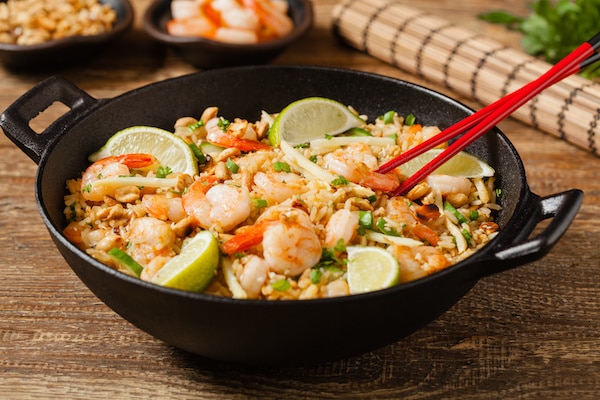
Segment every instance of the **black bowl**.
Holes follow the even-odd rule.
[[[158,286],[118,272],[98,262],[69,242],[62,232],[66,224],[63,212],[66,180],[76,176],[88,166],[87,156],[103,145],[114,132],[132,125],[153,125],[170,130],[178,117],[198,114],[208,106],[218,105],[224,118],[258,119],[261,111],[276,112],[294,100],[311,96],[325,96],[349,105],[374,118],[392,109],[403,115],[413,114],[424,124],[445,127],[470,114],[471,110],[458,102],[426,88],[383,76],[349,70],[313,67],[255,66],[205,71],[156,83],[131,91],[113,99],[96,100],[65,80],[54,77],[40,83],[14,102],[0,117],[0,124],[8,137],[39,165],[36,181],[36,198],[41,215],[58,249],[81,280],[106,304],[134,325],[175,346],[209,358],[253,364],[305,364],[357,355],[394,342],[427,324],[449,308],[471,289],[480,278],[538,259],[546,254],[569,226],[582,201],[582,192],[574,190],[541,198],[529,191],[522,162],[513,146],[499,130],[495,129],[473,143],[467,150],[485,160],[497,170],[497,186],[503,190],[497,220],[502,230],[489,244],[469,258],[429,277],[376,292],[331,299],[280,301],[239,300],[181,291]],[[40,134],[36,134],[27,123],[41,111],[57,100],[72,108]],[[530,234],[541,220],[553,219],[531,239]]]
[[[102,34],[87,36],[75,36],[32,45],[23,45],[0,43],[0,60],[6,67],[14,69],[45,70],[77,64],[88,59],[99,51],[105,46],[130,28],[134,18],[134,10],[129,0],[100,0],[99,3],[108,4],[117,12],[117,19],[112,29]]]
[[[294,28],[291,33],[279,39],[251,45],[234,44],[224,43],[204,38],[180,37],[168,34],[166,30],[166,24],[172,18],[170,8],[171,0],[157,0],[149,6],[145,13],[143,20],[144,30],[154,39],[173,48],[188,62],[198,68],[213,68],[231,66],[252,65],[266,63],[273,59],[301,37],[313,26],[313,12],[312,3],[308,0],[288,0],[289,8],[289,15],[294,23]]]

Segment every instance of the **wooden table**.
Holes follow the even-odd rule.
[[[132,326],[96,299],[71,271],[54,246],[37,212],[33,189],[36,166],[4,136],[0,137],[0,296],[0,398],[201,398],[206,399],[283,398],[472,398],[592,398],[600,392],[600,287],[598,283],[600,252],[600,182],[597,178],[600,159],[578,148],[510,119],[500,125],[517,147],[524,161],[532,190],[541,196],[577,187],[585,190],[585,201],[573,225],[549,255],[539,261],[481,280],[474,289],[449,311],[427,327],[397,343],[356,358],[304,368],[251,368],[205,360],[171,347]],[[95,97],[113,97],[142,85],[196,71],[177,56],[153,43],[142,31],[140,21],[149,0],[134,1],[137,15],[135,29],[84,66],[56,71]],[[314,0],[316,21],[312,31],[273,63],[282,64],[311,64],[346,67],[389,75],[429,86],[451,95],[445,89],[420,80],[378,60],[342,45],[330,34],[331,10],[336,0]],[[480,11],[504,7],[526,14],[526,2],[514,0],[423,0],[413,5],[518,47],[518,35],[476,20]],[[22,73],[0,69],[0,110],[5,108],[32,86],[50,74]],[[52,110],[40,117],[39,124],[56,119],[58,111]]]

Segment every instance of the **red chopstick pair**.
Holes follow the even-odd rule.
[[[600,56],[597,52],[600,45],[600,32],[591,39],[581,45],[538,78],[442,131],[438,134],[381,166],[376,172],[387,173],[411,159],[468,130],[471,130],[459,138],[446,149],[405,181],[393,192],[394,196],[404,194],[443,164],[515,111],[524,104],[545,89],[599,60]]]

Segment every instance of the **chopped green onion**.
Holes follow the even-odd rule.
[[[321,280],[322,274],[323,273],[321,268],[313,268],[310,273],[310,279],[312,284],[319,284]]]
[[[271,284],[271,286],[274,290],[282,292],[287,291],[291,286],[290,282],[286,279],[281,279],[277,281],[276,281]]]
[[[460,224],[461,223],[468,223],[467,219],[449,202],[445,200],[444,205],[444,210],[448,211],[453,215],[456,217]]]
[[[228,158],[226,162],[226,166],[228,170],[235,174],[236,173],[239,171],[239,166],[233,161],[229,158]]]
[[[468,230],[464,229],[461,232],[463,236],[466,240],[469,246],[471,244],[472,236]]]
[[[393,123],[395,114],[396,114],[395,111],[389,111],[385,113],[383,117],[383,121],[385,124],[389,124]]]
[[[205,155],[195,143],[190,143],[189,146],[196,157],[199,164],[202,165],[207,164],[208,160]]]
[[[171,175],[172,171],[170,167],[166,166],[159,166],[156,173],[156,177],[159,178],[166,178],[170,173]]]
[[[278,162],[274,162],[273,166],[275,171],[280,172],[291,172],[291,170],[289,164],[282,162],[276,161]]]
[[[219,117],[217,124],[217,125],[221,130],[226,131],[231,123],[231,122],[226,119],[222,117]]]
[[[414,125],[416,118],[413,114],[410,114],[406,116],[404,122],[405,125],[410,126]]]
[[[309,158],[310,161],[314,163],[317,163],[318,159],[319,158],[315,155],[311,155]]]
[[[266,199],[258,198],[254,198],[253,197],[252,202],[255,208],[264,208],[268,206],[268,203]]]
[[[340,175],[338,175],[338,177],[332,181],[331,182],[331,183],[334,187],[347,185],[349,182],[346,178]]]
[[[197,129],[204,126],[204,122],[201,120],[199,120],[195,123],[193,123],[188,125],[188,129],[192,132]]]
[[[143,267],[138,263],[128,254],[124,251],[118,248],[113,248],[108,251],[109,256],[116,262],[120,265],[125,267],[132,272],[135,276],[140,277]]]
[[[359,225],[358,232],[361,236],[365,234],[367,229],[372,229],[373,227],[373,217],[372,212],[368,211],[359,211]]]
[[[478,211],[474,210],[471,210],[470,213],[470,219],[472,220],[476,220],[479,218],[479,214]]]
[[[372,134],[368,131],[367,130],[362,128],[355,127],[350,129],[345,133],[349,136],[372,136]]]

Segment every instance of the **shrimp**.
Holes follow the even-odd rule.
[[[305,180],[298,175],[293,173],[281,172],[266,173],[262,172],[257,172],[253,177],[254,185],[253,189],[267,200],[271,202],[279,203],[300,194],[304,193],[307,189]]]
[[[222,118],[213,118],[205,123],[205,125],[207,132],[207,140],[211,143],[220,146],[229,148],[233,147],[245,152],[271,149],[271,146],[251,139],[242,138],[232,135],[228,128],[223,129]]]
[[[195,181],[189,188],[187,192],[182,196],[182,204],[186,213],[194,218],[195,222],[205,229],[214,229],[223,232],[229,231],[249,217],[251,212],[251,200],[247,187],[237,187],[225,184],[218,184],[210,185],[204,180],[200,179]]]
[[[307,269],[315,265],[321,259],[322,247],[309,216],[302,210],[291,207],[274,206],[265,212],[259,219],[255,225],[246,227],[222,245],[222,251],[229,255],[247,250],[262,243],[263,257],[270,271],[291,276],[297,276]]]
[[[450,194],[461,193],[469,197],[472,185],[470,180],[466,178],[447,175],[435,174],[431,174],[426,178],[426,182],[428,186],[435,190],[439,190],[440,193],[444,196]]]
[[[439,249],[428,246],[408,247],[409,246],[392,245],[390,248],[391,253],[397,258],[400,264],[400,283],[407,282],[421,278],[443,269],[450,265],[450,262]]]
[[[251,30],[238,28],[221,27],[216,30],[214,35],[214,39],[224,43],[241,44],[253,44],[258,43],[259,40],[257,34]]]
[[[181,19],[201,15],[201,2],[194,0],[173,0],[170,5],[171,16],[175,19]]]
[[[217,31],[217,26],[209,19],[202,15],[199,15],[190,17],[170,20],[166,24],[167,31],[171,36],[194,37],[198,36],[208,38],[214,38]]]
[[[224,42],[246,44],[258,43],[260,41],[275,39],[287,35],[293,30],[294,24],[291,18],[287,14],[287,4],[282,5],[280,1],[273,2],[268,0],[172,0],[171,5],[171,13],[174,18],[167,22],[167,30],[169,34],[176,36],[198,36]]]
[[[81,188],[81,192],[84,199],[92,201],[102,201],[105,195],[112,196],[114,193],[114,187],[103,185],[94,186],[94,183],[101,179],[118,176],[126,176],[130,175],[130,168],[136,169],[145,168],[157,164],[158,160],[151,155],[147,154],[124,154],[126,155],[110,156],[97,161],[90,165],[82,175]]]
[[[437,233],[428,226],[420,222],[411,210],[405,198],[401,197],[393,197],[388,200],[386,204],[386,215],[392,220],[403,226],[405,230],[411,233],[420,239],[426,241],[433,246],[437,246],[440,239]]]
[[[158,194],[147,194],[142,199],[141,205],[142,204],[150,216],[151,216],[164,221],[169,220],[177,223],[186,217],[187,215],[183,207],[182,201],[181,197],[167,197],[166,195]]]
[[[328,248],[335,247],[339,242],[341,240],[345,246],[353,240],[357,233],[359,225],[359,218],[357,213],[344,209],[340,209],[331,216],[325,228],[326,236],[324,246]]]
[[[393,171],[386,174],[375,172],[378,167],[378,163],[377,159],[372,153],[368,145],[361,143],[354,143],[343,149],[338,149],[325,155],[324,159],[328,169],[336,174],[340,175],[352,182],[377,190],[388,192],[393,192],[400,184],[399,178]]]
[[[243,288],[249,298],[258,298],[261,292],[262,287],[267,280],[269,271],[268,266],[263,258],[255,255],[248,255],[240,260],[243,267],[238,269],[236,275],[242,288]]]
[[[130,255],[139,263],[143,266],[148,265],[155,257],[174,257],[176,254],[173,248],[176,240],[176,236],[168,223],[152,217],[142,217],[133,219],[125,236],[130,245]]]
[[[273,2],[268,0],[243,0],[243,4],[250,9],[254,11],[267,30],[267,36],[272,36],[275,38],[282,37],[290,33],[294,29],[294,24],[290,17],[286,13],[282,12],[282,8],[278,5],[273,4]]]

